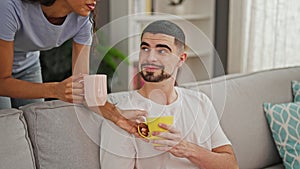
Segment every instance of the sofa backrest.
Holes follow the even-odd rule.
[[[220,114],[222,128],[231,141],[241,169],[256,168],[262,168],[273,165],[277,163],[281,163],[281,160],[274,143],[268,125],[262,106],[264,102],[279,103],[291,102],[292,100],[291,80],[300,80],[300,67],[291,67],[264,71],[242,75],[229,75],[217,78],[207,81],[184,84],[182,86],[190,89],[203,91],[205,93],[211,98],[216,109]]]

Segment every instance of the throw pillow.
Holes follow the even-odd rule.
[[[300,103],[288,103],[278,104],[264,103],[264,109],[272,134],[274,140],[280,155],[283,160],[286,169],[300,169]]]
[[[29,133],[33,146],[37,169],[100,169],[99,158],[99,143],[97,143],[91,138],[86,130],[94,130],[93,134],[99,139],[99,130],[100,122],[95,125],[95,121],[94,113],[89,111],[85,107],[60,101],[51,101],[31,104],[21,107],[24,113],[28,126]],[[82,125],[82,118],[87,127]],[[81,115],[81,119],[77,117]]]
[[[300,81],[292,81],[292,85],[294,100],[294,102],[300,102]]]
[[[22,111],[15,109],[5,109],[0,111],[0,169],[35,169],[35,164],[33,152],[29,138],[26,123]]]

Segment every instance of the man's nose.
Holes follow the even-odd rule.
[[[156,61],[157,60],[155,50],[151,50],[147,59],[149,60],[147,61]]]

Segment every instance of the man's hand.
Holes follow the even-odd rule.
[[[225,145],[218,147],[214,148],[210,151],[204,148],[190,142],[188,142],[182,138],[179,131],[170,125],[163,124],[159,124],[159,127],[165,129],[170,132],[154,132],[153,135],[163,138],[162,140],[152,140],[156,150],[167,151],[174,155],[174,156],[182,158],[186,158],[200,168],[207,168],[216,169],[223,168],[238,169],[238,165],[231,145]]]
[[[151,133],[155,136],[158,136],[164,139],[160,140],[154,140],[150,141],[154,144],[156,150],[165,151],[167,151],[174,155],[174,156],[183,158],[187,157],[186,154],[190,144],[186,141],[182,139],[180,132],[174,126],[165,124],[159,124],[159,127],[164,129],[168,131],[169,132],[155,132]]]

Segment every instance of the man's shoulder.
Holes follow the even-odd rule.
[[[118,92],[109,93],[108,95],[110,97],[121,97],[128,96],[134,91],[120,91]]]
[[[200,102],[204,102],[205,103],[210,102],[210,100],[206,94],[199,90],[195,90],[183,88],[181,87],[177,87],[177,91],[179,91],[183,100],[192,101]]]
[[[205,95],[202,91],[189,89],[181,87],[176,87],[178,91],[183,95],[181,96],[188,98],[192,98],[194,97],[199,99],[200,98],[207,97],[206,94]]]
[[[108,94],[108,99],[111,103],[116,104],[118,104],[125,101],[129,101],[128,100],[130,97],[135,91],[119,91],[121,92],[116,92]]]

